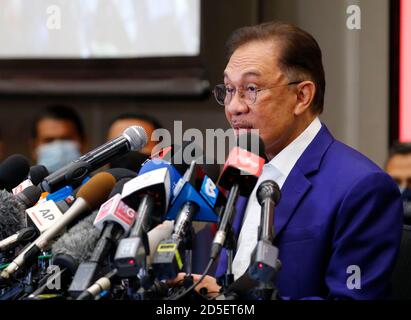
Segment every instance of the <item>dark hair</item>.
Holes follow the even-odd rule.
[[[228,58],[230,58],[236,49],[245,44],[254,41],[265,41],[269,40],[276,41],[278,40],[281,45],[281,51],[279,59],[279,68],[288,77],[290,81],[296,81],[304,79],[296,79],[293,77],[308,77],[316,84],[316,92],[312,104],[312,108],[314,112],[322,113],[324,104],[325,84],[325,78],[321,50],[317,42],[312,35],[294,25],[281,22],[269,22],[258,25],[242,27],[233,33],[227,43]]]
[[[411,154],[411,142],[409,143],[402,143],[396,142],[391,148],[389,154],[389,159],[394,156],[397,155],[404,155]]]
[[[66,120],[71,122],[74,124],[81,139],[85,139],[85,132],[83,124],[81,119],[79,115],[73,109],[68,106],[64,105],[59,105],[51,105],[45,108],[39,112],[34,121],[31,129],[32,137],[35,138],[37,137],[37,126],[40,121],[44,119]]]
[[[144,114],[135,113],[129,112],[131,113],[124,113],[119,115],[112,119],[110,123],[109,127],[111,127],[111,125],[117,121],[127,119],[136,119],[150,123],[154,128],[155,129],[159,129],[163,128],[160,122],[155,118],[151,116]]]

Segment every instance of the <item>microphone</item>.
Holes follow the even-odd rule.
[[[73,193],[72,187],[66,188],[61,189],[53,194],[48,195],[45,202],[40,203],[36,206],[26,210],[27,215],[31,218],[31,220],[38,229],[41,234],[50,227],[66,212],[71,204],[74,200],[74,198],[71,194]],[[109,169],[105,171],[115,177],[117,181],[121,180],[125,178],[133,178],[137,174],[130,170],[121,168],[116,168],[114,169]]]
[[[10,264],[0,275],[1,278],[5,279],[9,279],[11,275],[22,267],[26,262],[35,260],[40,252],[48,247],[51,241],[71,222],[84,212],[98,207],[107,197],[115,184],[115,178],[110,174],[103,172],[95,175],[85,184],[78,191],[76,200],[64,215],[60,218],[48,229],[42,234],[27,248],[18,256]]]
[[[14,154],[5,159],[0,165],[0,189],[5,189],[8,191],[10,191],[26,178],[29,171],[29,162],[25,156],[18,154]]]
[[[31,167],[30,166],[29,173],[27,179],[26,179],[14,188],[12,190],[13,194],[15,195],[19,193],[29,186],[37,186],[45,177],[49,175],[49,173],[47,169],[44,165],[36,165]]]
[[[183,266],[183,260],[184,256],[180,253],[185,247],[184,241],[187,233],[192,231],[191,228],[191,224],[194,216],[199,210],[199,204],[194,201],[186,200],[183,205],[179,207],[179,212],[175,221],[172,235],[169,239],[161,241],[156,250],[153,258],[152,265],[154,273],[158,279],[162,280],[169,279],[174,279]],[[193,184],[195,181],[195,174],[197,165],[194,159],[182,179],[185,184]]]
[[[53,264],[56,265],[70,269],[73,276],[77,269],[79,264],[89,259],[94,248],[99,238],[101,232],[94,227],[93,223],[97,215],[98,211],[94,211],[94,212],[76,224],[57,240],[53,244],[51,249],[53,256]]]
[[[259,229],[259,236],[257,244],[251,256],[251,262],[248,271],[250,277],[255,280],[266,284],[274,281],[274,277],[282,264],[278,259],[279,251],[272,243],[275,235],[273,226],[274,220],[274,210],[280,199],[280,190],[278,184],[271,180],[266,180],[261,183],[258,188],[256,193],[258,202],[261,206],[261,221]]]
[[[0,252],[8,251],[13,249],[19,245],[28,243],[33,240],[34,240],[37,235],[38,237],[38,231],[33,227],[27,227],[20,230],[14,234],[0,241]]]
[[[31,167],[30,168],[28,178],[32,183],[34,185],[38,185],[45,177],[49,175],[48,169],[43,165],[35,165]]]
[[[122,197],[124,201],[138,212],[138,216],[133,225],[128,238],[122,239],[119,243],[114,259],[120,277],[129,277],[136,276],[139,269],[143,267],[146,256],[150,255],[150,247],[153,248],[152,243],[157,242],[168,236],[171,232],[168,223],[164,223],[158,226],[158,228],[149,232],[161,222],[171,200],[176,196],[175,191],[181,178],[180,171],[176,169],[174,162],[179,163],[178,169],[187,168],[187,158],[195,158],[191,153],[189,157],[186,154],[186,148],[193,143],[186,143],[182,146],[174,145],[163,149],[158,153],[151,160],[144,163],[139,172],[139,176],[127,183],[124,187]],[[147,231],[149,239],[153,239],[156,241],[148,243],[147,236]],[[195,149],[198,146],[194,144]]]
[[[51,249],[52,257],[52,266],[56,266],[60,269],[56,272],[52,269],[53,273],[51,274],[47,273],[38,283],[38,288],[27,298],[31,299],[48,298],[48,295],[44,296],[45,293],[48,293],[54,290],[65,291],[70,284],[79,264],[89,259],[92,252],[98,240],[100,233],[100,231],[93,226],[93,222],[97,214],[97,211],[94,212],[76,224],[71,228],[56,241],[53,244]],[[59,281],[61,287],[49,286],[55,281]]]
[[[55,202],[52,200],[48,200],[38,204],[26,210],[27,217],[31,220],[28,220],[28,225],[35,226],[39,233],[42,233],[51,227],[52,227],[55,222],[59,220],[68,209],[68,205],[63,199],[59,202]]]
[[[101,265],[103,261],[111,252],[114,246],[121,237],[130,230],[135,218],[136,212],[125,204],[121,199],[120,193],[124,185],[131,178],[124,178],[118,182],[111,193],[112,197],[101,206],[93,225],[102,232],[90,258],[87,262],[81,263],[76,272],[73,280],[68,291],[72,297],[76,297],[87,289],[98,274],[98,269]]]
[[[235,208],[235,203],[239,194],[248,197],[254,188],[261,173],[266,159],[264,153],[265,148],[263,142],[259,136],[251,133],[239,135],[237,142],[238,146],[231,150],[218,183],[222,187],[229,191],[227,203],[216,234],[213,241],[210,257],[210,259],[216,260],[225,242],[227,233],[227,228],[231,224]],[[259,154],[253,153],[257,146]]]
[[[44,180],[41,184],[43,190],[51,193],[63,187],[68,184],[76,186],[91,172],[110,162],[112,160],[130,151],[135,151],[144,147],[147,142],[147,136],[145,130],[139,126],[131,126],[126,129],[123,134],[82,156],[77,160],[67,165],[48,176]]]
[[[224,188],[230,190],[225,208],[215,236],[212,245],[209,262],[205,270],[200,278],[186,290],[174,296],[170,297],[170,300],[176,300],[180,299],[192,291],[204,278],[219,254],[226,241],[228,228],[231,224],[235,208],[235,203],[239,194],[246,197],[250,195],[262,171],[263,166],[266,161],[264,153],[265,148],[260,136],[250,133],[238,135],[237,143],[237,147],[232,149],[224,166],[223,171],[219,179],[219,186]]]
[[[125,277],[136,276],[141,266],[145,256],[149,250],[146,236],[148,231],[152,229],[159,224],[167,206],[170,198],[170,177],[168,168],[164,167],[141,174],[124,185],[122,196],[123,201],[135,208],[138,215],[132,226],[129,237],[121,240],[115,253],[114,262],[121,277]],[[145,253],[139,250],[143,244]],[[136,201],[138,199],[142,200]]]
[[[4,239],[9,237],[18,232],[22,228],[26,227],[24,210],[29,207],[33,206],[38,200],[40,196],[41,192],[39,188],[34,186],[30,186],[15,196],[5,190],[0,190],[0,239]]]
[[[102,292],[104,291],[108,291],[111,287],[111,281],[117,274],[117,269],[114,269],[99,279],[91,286],[84,291],[78,296],[77,300],[91,300],[93,299]]]

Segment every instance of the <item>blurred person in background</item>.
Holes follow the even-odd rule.
[[[32,139],[31,140],[31,156],[35,163],[45,165],[50,173],[55,171],[70,162],[79,158],[85,152],[86,146],[86,138],[83,124],[80,117],[74,110],[67,106],[63,105],[53,105],[46,108],[40,112],[33,123],[31,130]]]
[[[147,134],[148,141],[144,148],[138,151],[132,151],[112,161],[110,165],[113,168],[117,167],[126,168],[137,172],[146,159],[147,160],[156,144],[156,142],[151,139],[153,131],[162,127],[158,120],[153,117],[144,114],[132,113],[125,113],[115,117],[111,122],[107,134],[107,141],[111,140],[122,134],[124,130],[130,126],[134,126],[134,125],[143,127]]]
[[[2,132],[0,132],[0,161],[3,161],[5,158],[5,147],[4,138]]]
[[[386,172],[393,178],[399,187],[403,199],[404,207],[404,224],[411,224],[411,143],[396,143],[391,149],[388,159],[386,163],[385,168]]]

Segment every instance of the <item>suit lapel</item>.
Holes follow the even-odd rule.
[[[275,211],[274,228],[275,228],[276,238],[279,237],[282,231],[291,219],[303,197],[308,193],[311,187],[311,183],[308,176],[317,173],[320,167],[324,155],[334,139],[324,124],[317,135],[301,156],[287,178],[281,190],[281,199]]]
[[[279,203],[275,211],[274,225],[276,237],[280,235],[281,232],[291,218],[301,200],[311,187],[310,181],[302,174],[300,170],[294,168],[290,173],[281,191],[281,198]]]

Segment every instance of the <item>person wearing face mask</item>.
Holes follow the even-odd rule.
[[[76,112],[68,106],[60,105],[53,105],[44,109],[37,117],[33,124],[32,129],[31,152],[33,160],[38,164],[46,166],[50,174],[68,163],[79,158],[85,151],[86,140],[82,121]]]
[[[386,172],[393,178],[399,187],[402,196],[404,207],[404,223],[410,225],[411,223],[411,143],[397,143],[391,148],[389,156],[387,161],[385,167]]]
[[[115,117],[111,122],[107,134],[107,141],[114,139],[122,133],[127,127],[135,125],[143,127],[146,132],[149,139],[144,148],[138,151],[132,151],[114,160],[110,163],[110,167],[115,168],[126,168],[137,172],[146,159],[147,160],[151,154],[157,142],[150,139],[154,130],[162,128],[161,124],[153,117],[144,114],[132,113],[125,113]]]

